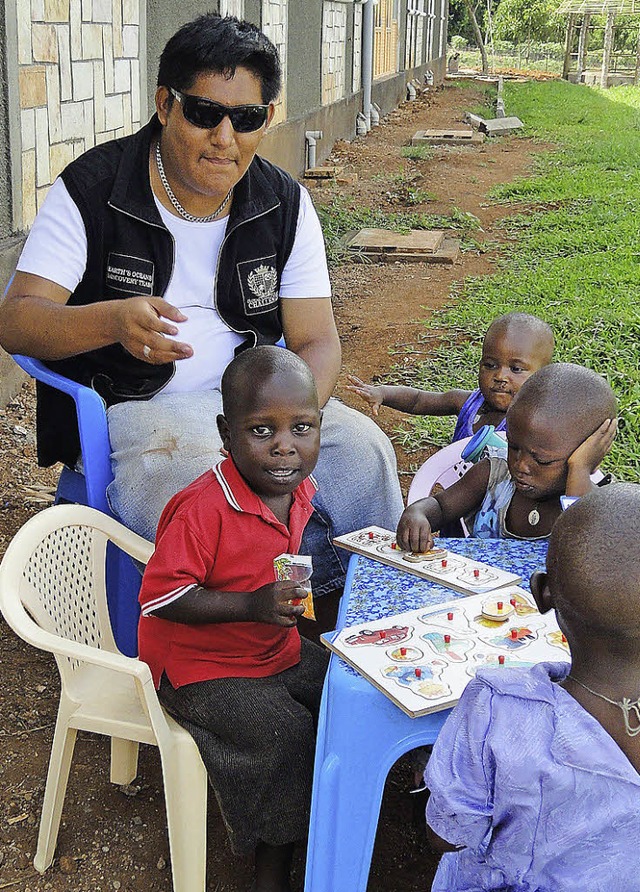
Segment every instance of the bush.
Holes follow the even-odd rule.
[[[459,50],[464,49],[468,46],[468,42],[463,36],[455,35],[450,38],[450,45],[453,50]]]

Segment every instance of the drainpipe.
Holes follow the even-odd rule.
[[[373,12],[374,0],[364,0],[363,5],[362,30],[362,76],[363,98],[363,112],[367,133],[371,128],[371,105],[373,70],[374,17]]]
[[[367,134],[366,118],[362,112],[358,112],[356,119],[356,136],[366,136]]]
[[[307,170],[316,167],[316,150],[317,140],[323,139],[323,131],[306,131],[305,134],[307,161]]]
[[[370,107],[370,114],[371,126],[374,127],[379,125],[380,121],[379,107],[373,102]]]

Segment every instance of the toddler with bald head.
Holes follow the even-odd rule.
[[[541,663],[531,668],[482,669],[468,685],[437,740],[424,777],[431,794],[427,807],[428,834],[433,848],[444,853],[431,892],[508,889],[512,892],[590,892],[637,889],[640,872],[640,675],[640,587],[638,583],[637,556],[640,543],[640,485],[613,484],[584,496],[558,518],[551,534],[546,572],[536,571],[530,584],[541,613],[553,608],[571,650],[571,663]]]

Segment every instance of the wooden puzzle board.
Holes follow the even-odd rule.
[[[406,557],[408,553],[392,547],[395,543],[395,533],[376,526],[370,526],[360,530],[334,538],[334,544],[351,551],[424,578],[465,594],[474,594],[491,591],[504,586],[516,584],[522,580],[519,575],[458,555],[451,551],[437,560],[427,560],[417,563],[408,561]]]
[[[520,587],[512,586],[490,594],[486,593],[361,624],[322,636],[323,643],[387,696],[411,718],[453,707],[457,703],[466,685],[480,667],[529,667],[541,661],[568,661],[570,657],[566,640],[559,629],[553,611],[543,616],[538,611],[530,594]],[[488,620],[482,613],[483,608],[495,612],[498,600],[508,614],[504,622]]]

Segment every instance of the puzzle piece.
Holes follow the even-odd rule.
[[[515,651],[527,646],[538,638],[537,632],[533,629],[525,626],[519,626],[511,625],[497,635],[488,639],[480,639],[486,644],[492,647]]]
[[[558,629],[546,633],[545,638],[550,645],[560,648],[566,655],[570,654],[568,642],[564,634]]]
[[[434,662],[413,667],[404,667],[395,665],[383,667],[381,671],[384,678],[393,678],[398,685],[411,689],[415,694],[429,700],[438,700],[451,695],[451,688],[441,680],[444,665],[438,661]]]
[[[440,656],[445,656],[452,662],[456,663],[466,661],[468,653],[474,648],[474,642],[470,639],[457,637],[444,633],[434,631],[425,633],[421,636],[433,651]]]
[[[369,548],[373,546],[377,546],[381,544],[389,544],[396,539],[393,533],[380,529],[372,528],[365,528],[346,537],[346,541],[352,544]]]
[[[447,557],[438,561],[434,561],[430,566],[430,572],[439,577],[446,577],[454,574],[464,568],[464,562],[455,558]]]
[[[537,613],[537,608],[526,598],[524,594],[517,590],[507,590],[504,594],[505,597],[513,607],[517,615],[521,617],[524,616]]]
[[[418,659],[422,659],[424,655],[423,651],[415,647],[405,646],[401,646],[386,651],[389,658],[397,662],[411,662]]]
[[[494,586],[498,579],[498,574],[488,567],[466,566],[455,575],[457,580],[473,588],[486,588],[490,586]]]
[[[467,674],[474,678],[477,671],[482,668],[498,668],[502,666],[511,667],[527,668],[536,664],[526,661],[510,654],[482,653],[475,653],[472,658],[472,663],[466,669]]]
[[[363,629],[358,632],[351,635],[344,640],[349,646],[370,645],[384,646],[405,640],[411,636],[414,628],[406,626],[394,626],[389,628],[372,630],[368,629]]]
[[[449,634],[454,626],[457,631],[471,630],[470,622],[464,609],[456,606],[452,606],[447,609],[421,615],[417,618],[424,624],[437,626],[443,628]]]

